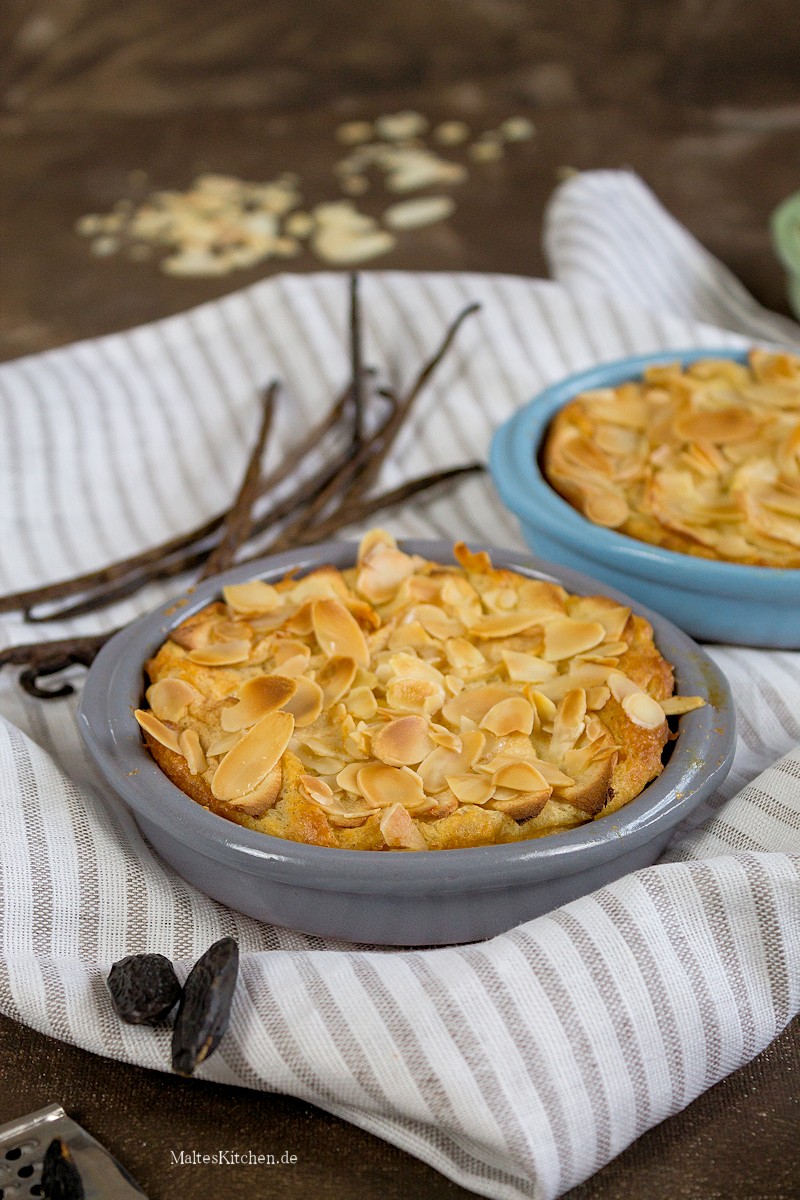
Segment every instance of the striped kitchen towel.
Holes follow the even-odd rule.
[[[7,672],[0,679],[0,1010],[46,1033],[104,1055],[167,1070],[169,1033],[121,1025],[112,1013],[104,980],[111,962],[131,952],[160,951],[187,967],[210,942],[229,933],[244,952],[231,1029],[201,1077],[300,1096],[401,1146],[481,1196],[555,1198],[596,1170],[637,1136],[766,1047],[800,1007],[800,750],[800,654],[714,647],[712,653],[732,681],[741,733],[735,765],[723,791],[706,805],[702,827],[682,830],[663,862],[483,944],[426,951],[387,951],[326,942],[245,919],[192,889],[154,855],[123,808],[95,792],[76,728],[74,700],[43,705],[22,693]],[[345,276],[330,274],[272,279],[191,312],[135,330],[0,365],[0,592],[82,572],[197,524],[231,500],[256,423],[258,389],[278,374],[292,399],[280,413],[269,452],[275,459],[330,402],[347,377]],[[363,280],[368,358],[386,378],[402,384],[457,310],[472,299],[483,306],[425,393],[385,469],[384,483],[485,454],[492,429],[541,387],[566,373],[630,353],[767,340],[800,345],[799,327],[763,311],[668,215],[634,175],[602,171],[575,177],[559,189],[546,216],[546,244],[557,283],[493,276],[371,273]],[[473,478],[453,492],[393,513],[385,523],[397,536],[442,537],[520,546],[519,533],[485,479]],[[102,613],[47,627],[54,636],[124,623],[170,593],[160,584]],[[18,613],[0,617],[0,645],[34,636]]]

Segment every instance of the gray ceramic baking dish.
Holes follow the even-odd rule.
[[[327,562],[343,568],[355,563],[356,544],[333,542],[275,556],[228,571],[132,623],[107,643],[89,671],[80,704],[78,725],[105,783],[123,800],[154,849],[188,881],[215,899],[255,918],[315,935],[386,945],[435,945],[487,938],[590,892],[628,872],[652,864],[668,842],[675,826],[721,783],[730,768],[735,740],[734,712],[727,681],[705,653],[671,623],[603,585],[567,569],[532,560],[523,553],[489,549],[494,563],[532,577],[558,581],[573,593],[612,595],[652,621],[658,648],[674,666],[679,693],[705,696],[709,705],[680,718],[679,733],[664,771],[639,797],[617,813],[572,830],[517,844],[428,852],[361,852],[298,844],[245,829],[207,811],[183,794],[159,769],[144,746],[131,711],[143,701],[143,665],[174,627],[219,595],[222,584],[257,578],[276,581],[290,569],[308,570]],[[408,541],[402,548],[435,561],[453,562],[452,547],[445,542]]]

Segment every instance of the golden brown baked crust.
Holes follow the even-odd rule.
[[[585,392],[566,405],[553,420],[544,445],[543,464],[546,477],[561,495],[593,522],[665,548],[698,556],[759,566],[800,567],[800,357],[756,350],[750,353],[748,366],[725,360],[703,359],[682,370],[678,364],[648,368],[641,382]]]
[[[561,587],[493,568],[487,555],[456,546],[459,566],[445,566],[401,553],[391,536],[377,529],[362,540],[357,567],[340,573],[331,566],[272,586],[259,581],[222,590],[224,597],[182,623],[147,664],[149,708],[136,713],[148,747],[161,768],[193,801],[248,828],[299,842],[352,849],[444,849],[516,841],[571,827],[627,804],[660,771],[668,730],[664,707],[679,714],[702,703],[695,698],[674,698],[672,669],[654,646],[650,624],[608,598],[570,596]]]

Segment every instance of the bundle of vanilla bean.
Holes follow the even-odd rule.
[[[416,399],[447,352],[464,320],[480,307],[469,305],[454,318],[434,355],[422,366],[405,395],[373,386],[374,372],[364,367],[362,353],[362,323],[358,275],[350,276],[350,382],[325,416],[296,444],[275,469],[264,475],[262,464],[280,388],[276,380],[265,390],[260,427],[237,495],[231,508],[198,527],[150,549],[81,576],[0,597],[0,612],[21,611],[30,623],[69,619],[100,610],[151,583],[197,570],[199,580],[221,572],[234,564],[332,537],[343,528],[437,486],[484,468],[477,461],[412,479],[390,491],[374,492],[381,468]],[[116,628],[105,633],[17,645],[0,652],[0,666],[21,665],[20,684],[30,694],[44,700],[70,695],[74,688],[67,682],[43,687],[41,681],[76,664],[88,666]],[[258,551],[248,553],[248,543],[259,538]],[[319,464],[320,452],[329,444],[333,447]],[[304,468],[314,459],[313,475]]]

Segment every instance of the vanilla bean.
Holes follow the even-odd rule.
[[[201,570],[199,580],[224,571],[234,560],[238,549],[247,540],[253,525],[252,508],[258,493],[261,470],[261,461],[273,418],[275,398],[279,384],[273,380],[264,399],[262,417],[255,443],[249,456],[242,482],[233,504],[224,521],[220,539]]]
[[[132,589],[116,591],[118,596],[130,594],[151,580],[170,577],[192,568],[204,559],[208,551],[198,554],[196,544],[209,538],[219,530],[226,516],[223,512],[194,529],[137,554],[86,574],[36,588],[0,596],[0,613],[21,610],[28,612],[35,607],[78,595],[136,574],[137,584]],[[282,483],[303,460],[315,449],[318,443],[341,419],[352,388],[349,383],[331,409],[288,454],[281,464],[264,479],[258,493],[264,495]],[[164,569],[164,560],[185,550],[186,557],[177,568]],[[30,620],[45,621],[59,618],[66,613],[61,611],[45,616],[30,616]],[[87,602],[89,607],[82,607],[81,612],[93,611],[94,606]]]
[[[331,519],[322,523],[313,531],[316,538],[321,539],[333,536],[346,526],[359,523],[375,513],[403,502],[416,495],[469,474],[485,471],[485,464],[478,462],[473,462],[431,473],[411,480],[395,488],[386,491],[368,499],[342,505]]]
[[[481,305],[474,303],[465,307],[453,320],[436,351],[423,365],[411,386],[404,396],[396,400],[393,415],[384,428],[384,440],[380,449],[372,458],[358,478],[357,496],[365,495],[376,480],[383,464],[415,400],[447,353],[463,323],[471,315],[480,310]]]
[[[65,682],[58,687],[50,689],[41,687],[39,680],[58,673],[73,665],[90,666],[102,647],[118,630],[113,630],[102,634],[73,637],[61,640],[12,646],[0,652],[0,668],[7,665],[22,665],[24,668],[19,677],[20,686],[30,695],[40,699],[56,699],[65,697],[73,693],[74,689],[71,684]]]

